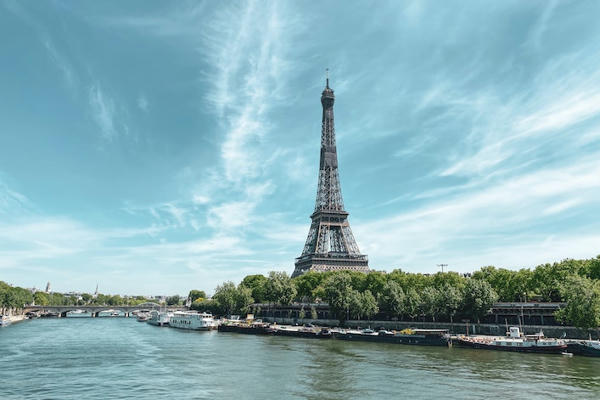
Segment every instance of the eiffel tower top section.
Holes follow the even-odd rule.
[[[326,86],[321,95],[321,101],[323,109],[322,122],[321,142],[320,165],[318,189],[314,213],[323,212],[341,214],[347,214],[344,209],[339,177],[335,132],[333,107],[335,99],[334,92],[329,86],[329,77],[326,81]]]

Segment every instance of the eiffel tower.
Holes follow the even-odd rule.
[[[368,257],[360,253],[347,219],[349,214],[345,211],[342,196],[338,171],[338,165],[334,123],[333,107],[335,98],[333,90],[329,86],[329,78],[327,77],[326,86],[321,96],[321,101],[323,109],[319,179],[315,208],[313,213],[310,217],[312,221],[306,242],[301,256],[296,259],[295,268],[292,277],[298,276],[309,271],[325,271],[348,270],[368,272]]]

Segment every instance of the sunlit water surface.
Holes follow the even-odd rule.
[[[165,398],[180,399],[371,399],[409,398],[480,399],[488,398],[521,399],[600,399],[600,359],[551,355],[531,355],[453,348],[439,348],[245,335],[213,332],[195,332],[156,327],[125,318],[69,319],[61,318],[28,321],[0,329],[0,399],[135,399]]]

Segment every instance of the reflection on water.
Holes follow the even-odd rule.
[[[50,319],[23,322],[0,330],[0,395],[4,398],[58,398],[62,399],[149,398],[184,398],[205,399],[226,398],[251,399],[259,397],[285,399],[412,398],[476,399],[493,397],[539,399],[600,399],[600,359],[551,355],[520,354],[455,348],[419,347],[398,345],[229,334],[213,332],[195,332],[150,326],[131,319]]]

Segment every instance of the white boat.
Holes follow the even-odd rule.
[[[169,322],[169,326],[182,329],[199,330],[210,330],[216,328],[217,325],[212,315],[208,313],[202,313],[186,311],[178,311],[173,313]]]
[[[137,321],[140,322],[147,322],[150,318],[150,314],[149,312],[141,311],[137,313]]]
[[[111,309],[107,310],[104,310],[99,312],[97,316],[100,317],[119,317],[123,315],[120,311]]]
[[[169,325],[170,321],[171,318],[173,314],[169,312],[165,311],[161,311],[153,310],[150,314],[150,318],[146,321],[150,324],[158,326],[165,326]]]
[[[79,309],[77,310],[69,311],[66,313],[66,317],[69,318],[90,318],[92,317],[92,313],[88,311]]]
[[[480,349],[499,350],[517,352],[531,352],[540,353],[561,354],[567,350],[567,345],[565,341],[560,339],[545,338],[542,332],[535,335],[523,335],[518,327],[511,327],[506,337],[469,337],[463,336],[456,338],[459,345]]]
[[[11,320],[8,316],[1,315],[0,318],[0,326],[5,326],[9,325],[12,321]]]

